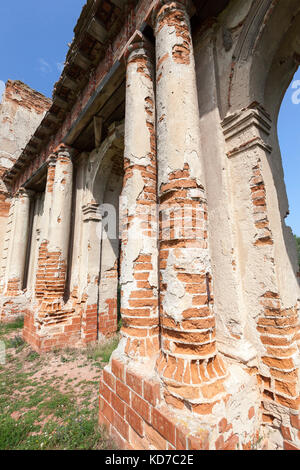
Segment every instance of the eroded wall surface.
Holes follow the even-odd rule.
[[[19,81],[14,81],[8,80],[5,89],[0,106],[0,247],[1,255],[5,261],[5,252],[8,248],[5,245],[5,236],[10,205],[10,195],[7,186],[2,179],[4,172],[13,166],[29,139],[34,133],[51,104],[51,100]]]
[[[121,5],[115,0],[109,3],[112,17],[100,10],[111,30],[97,29],[92,9],[83,10],[69,57],[82,71],[87,71],[89,60],[78,44],[93,35],[102,56],[74,102],[74,81],[66,71],[56,89],[54,104],[41,126],[49,131],[51,122],[61,122],[38,153],[22,170],[16,166],[5,175],[15,193],[9,216],[6,293],[21,302],[27,244],[18,234],[26,232],[30,216],[32,224],[27,280],[29,306],[25,314],[24,338],[40,353],[66,344],[83,346],[115,331],[118,280],[121,294],[120,305],[123,322],[120,341],[101,377],[99,421],[106,426],[120,448],[149,449],[295,449],[300,449],[299,304],[299,278],[294,241],[284,221],[288,210],[276,124],[281,99],[299,63],[300,6],[296,0],[277,1],[265,0],[230,1],[213,16],[201,21],[201,2],[157,0],[126,4],[121,22],[115,22]],[[111,122],[102,139],[102,128],[95,129],[94,149],[79,151],[65,142],[77,126],[84,130],[83,116],[89,109],[113,69],[123,63],[125,122]],[[110,204],[120,211],[114,222],[122,227],[119,240],[106,238],[107,220],[101,205]],[[44,174],[45,184],[43,195],[24,188],[34,173]],[[110,30],[110,47],[102,51]],[[29,212],[32,200],[36,200],[33,212]],[[93,46],[90,60],[96,60]],[[97,115],[93,125],[102,122]],[[113,98],[107,105],[113,108]]]

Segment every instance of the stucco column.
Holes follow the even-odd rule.
[[[225,391],[223,385],[225,375],[224,364],[217,356],[215,337],[215,319],[213,307],[212,281],[210,257],[208,245],[207,222],[208,215],[204,173],[200,148],[199,114],[194,59],[189,17],[183,2],[162,2],[157,7],[153,19],[156,41],[157,113],[157,141],[158,185],[160,221],[159,265],[160,275],[160,310],[162,345],[160,358],[157,367],[166,386],[165,397],[172,405],[183,408],[183,398],[197,405],[204,403],[208,412],[211,403],[217,401]]]
[[[131,357],[152,357],[158,350],[158,308],[157,243],[156,192],[156,155],[155,132],[155,113],[152,56],[151,51],[145,42],[139,42],[130,46],[127,56],[126,105],[125,125],[124,178],[120,209],[122,226],[121,273],[120,279],[121,289],[121,311],[123,323],[122,334],[125,345],[125,353]]]
[[[102,221],[102,216],[99,208],[99,204],[95,202],[89,202],[82,207],[83,219],[83,228],[82,243],[85,257],[84,261],[85,267],[86,282],[85,295],[87,299],[82,314],[82,338],[84,342],[96,341],[98,337],[97,313],[99,308],[98,304],[99,276],[101,249],[101,241],[99,238],[99,233],[101,233]]]
[[[65,292],[70,233],[72,196],[73,167],[72,160],[72,149],[63,145],[49,158],[44,210],[45,222],[47,225],[39,250],[39,255],[36,288],[36,296],[45,300],[56,299],[61,299]]]
[[[57,152],[57,157],[55,171],[55,176],[53,184],[53,202],[51,210],[49,229],[49,248],[54,249],[58,248],[61,252],[63,258],[66,260],[67,258],[69,246],[71,213],[72,197],[73,174],[72,153],[70,148],[62,147]]]
[[[285,195],[280,192],[272,171],[272,166],[276,160],[276,151],[269,143],[275,144],[270,137],[273,126],[276,127],[267,111],[257,101],[250,105],[226,117],[222,123],[226,144],[233,208],[233,223],[236,228],[236,262],[240,275],[240,286],[245,311],[240,314],[245,316],[246,332],[257,353],[258,379],[261,383],[261,394],[263,413],[269,417],[265,424],[272,426],[274,417],[277,425],[281,421],[283,437],[300,447],[300,435],[297,442],[294,426],[298,428],[299,424],[295,417],[299,412],[300,404],[299,345],[297,341],[299,337],[299,291],[298,284],[287,248],[287,236],[283,230],[287,230],[284,224],[285,213],[280,212],[279,196],[284,201]],[[291,420],[286,419],[290,414]]]
[[[23,188],[21,188],[16,195],[14,203],[14,211],[12,221],[12,227],[8,258],[7,283],[7,288],[6,295],[17,295],[22,289],[23,284],[27,250],[29,233],[30,229],[29,225],[30,213],[30,202],[34,193]]]

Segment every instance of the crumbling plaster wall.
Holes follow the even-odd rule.
[[[215,74],[215,62],[214,39],[213,34],[207,34],[203,39],[198,36],[194,37],[200,116],[201,142],[201,149],[205,163],[209,212],[209,232],[212,255],[212,265],[214,273],[214,285],[218,343],[221,350],[228,351],[228,341],[232,346],[232,350],[246,358],[253,357],[254,351],[248,343],[243,344],[244,351],[238,351],[240,347],[234,337],[242,337],[246,322],[247,314],[243,301],[236,264],[236,250],[234,234],[234,228],[232,224],[233,207],[231,193],[231,182],[228,176],[228,164],[226,154],[226,148],[221,123],[217,90],[217,78]],[[228,307],[228,299],[230,299],[230,311]]]
[[[121,190],[122,180],[122,170],[118,173],[118,166],[122,166],[124,139],[124,124],[115,123],[109,128],[108,135],[99,147],[88,153],[84,152],[77,159],[75,165],[74,212],[71,259],[70,280],[70,302],[76,304],[83,318],[82,331],[82,338],[87,339],[88,322],[93,315],[99,317],[99,325],[101,326],[101,315],[106,317],[107,304],[109,298],[114,305],[114,314],[116,314],[117,286],[117,271],[111,272],[111,278],[105,276],[112,268],[116,268],[119,248],[118,243],[118,201]],[[103,233],[101,204],[111,204],[115,207],[116,239],[101,239]],[[112,331],[116,331],[116,320],[109,327]],[[103,277],[100,288],[100,280],[99,275]],[[109,225],[114,223],[110,218]],[[94,334],[96,333],[96,326],[94,325]],[[104,322],[109,321],[107,317]]]
[[[2,179],[3,174],[7,169],[11,168],[28,141],[42,120],[52,101],[19,81],[7,80],[6,87],[0,105],[0,252],[2,256],[4,248],[4,242],[6,230],[6,225],[10,203],[10,199],[7,188]]]
[[[28,264],[27,285],[26,284],[27,292],[27,296],[34,300],[35,293],[36,277],[38,261],[39,244],[44,238],[45,230],[47,226],[47,222],[44,216],[44,210],[45,192],[41,192],[36,194],[33,202],[33,215],[31,236],[29,248],[30,251],[29,256]]]
[[[21,150],[25,145],[40,123],[52,101],[21,82],[8,80],[6,84],[6,88],[0,106],[0,164],[1,168],[10,168],[19,156]]]
[[[201,145],[205,166],[208,200],[210,245],[213,270],[218,349],[227,356],[246,364],[254,370],[258,367],[258,377],[263,383],[263,421],[273,424],[271,446],[283,448],[282,434],[278,430],[283,425],[289,427],[290,423],[285,407],[297,408],[296,398],[300,388],[276,381],[288,379],[289,373],[298,376],[299,360],[297,328],[299,324],[299,281],[296,249],[291,229],[285,225],[285,218],[288,213],[288,204],[277,132],[278,113],[283,96],[298,66],[297,59],[300,47],[299,30],[300,20],[299,3],[292,0],[285,2],[271,2],[261,18],[253,8],[260,2],[248,1],[243,3],[232,0],[228,7],[210,27],[198,30],[194,35],[195,56],[200,114]],[[294,430],[290,428],[294,440]]]
[[[295,17],[300,5],[290,0],[279,5],[264,31],[257,41],[257,51],[252,54],[248,53],[248,59],[239,63],[233,72],[234,53],[239,45],[241,30],[251,13],[254,2],[250,0],[243,3],[233,0],[210,29],[198,31],[194,36],[195,57],[198,86],[202,151],[204,155],[208,189],[210,236],[213,255],[215,290],[219,337],[221,343],[228,333],[239,336],[245,331],[249,308],[254,298],[259,296],[254,287],[245,307],[242,290],[247,292],[247,287],[241,278],[246,265],[254,272],[259,272],[264,264],[256,265],[248,257],[246,247],[251,245],[253,236],[252,217],[244,225],[242,239],[235,221],[236,215],[234,197],[239,194],[240,215],[244,210],[242,191],[250,190],[243,187],[245,181],[235,163],[230,163],[227,154],[228,150],[222,127],[224,117],[239,113],[256,99],[271,116],[270,135],[266,136],[262,131],[261,136],[273,150],[270,156],[267,152],[262,162],[270,228],[274,241],[276,259],[275,263],[274,282],[280,282],[285,303],[294,304],[299,291],[296,278],[297,268],[295,245],[290,229],[285,226],[284,219],[288,212],[288,204],[284,182],[281,157],[277,134],[277,117],[281,101],[297,67],[289,58],[299,47],[299,20]],[[279,63],[281,57],[285,57],[284,78]],[[245,346],[250,356],[249,343],[245,342]],[[244,199],[246,205],[250,203],[247,194]],[[253,339],[253,335],[248,331],[247,336]],[[239,137],[242,144],[245,134]],[[228,311],[228,299],[230,299],[230,311]]]

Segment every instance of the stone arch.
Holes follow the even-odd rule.
[[[282,230],[284,234],[287,249],[290,254],[290,259],[296,272],[297,266],[293,262],[296,258],[292,234],[283,221],[289,211],[288,201],[284,181],[282,164],[277,132],[277,121],[282,100],[289,85],[300,63],[300,9],[299,2],[292,0],[284,2],[255,0],[252,5],[248,17],[233,53],[232,71],[228,95],[229,112],[234,112],[246,107],[251,103],[258,102],[266,109],[271,119],[271,123],[269,141],[273,151],[269,162],[278,196],[278,200],[282,221]]]
[[[106,324],[101,323],[101,312],[105,311],[100,304],[105,301],[101,295],[102,257],[102,251],[108,251],[110,247],[108,241],[103,242],[102,238],[103,234],[101,207],[105,201],[109,202],[108,192],[112,179],[116,173],[116,165],[123,156],[123,145],[124,135],[123,124],[114,124],[109,128],[108,135],[99,148],[94,149],[90,154],[82,154],[77,165],[77,187],[75,217],[74,248],[73,252],[71,290],[78,303],[83,304],[82,311],[82,339],[86,342],[97,340],[100,324],[102,333],[111,333],[116,330],[116,321],[110,327],[110,331],[106,331]],[[118,258],[118,253],[116,249],[111,252]],[[120,182],[116,190],[119,195]],[[115,298],[117,294],[117,285],[115,291]]]
[[[277,272],[282,289],[289,291],[292,283],[292,289],[296,289],[295,282],[289,283],[285,281],[294,277],[291,272],[297,275],[298,267],[295,243],[291,229],[285,225],[285,219],[289,212],[289,207],[284,180],[281,153],[278,139],[277,128],[278,115],[283,97],[299,65],[300,49],[300,7],[299,2],[292,0],[281,2],[269,0],[255,0],[252,4],[243,28],[234,50],[228,95],[228,114],[240,113],[249,106],[255,108],[258,103],[265,114],[265,126],[261,127],[258,138],[268,147],[266,154],[267,159],[265,171],[269,173],[268,177],[270,181],[268,192],[269,206],[275,206],[269,215],[273,236],[278,239],[275,245],[275,253]],[[281,266],[285,266],[283,273]],[[289,272],[287,276],[286,267]]]
[[[233,112],[237,111],[256,101],[266,108],[272,117],[276,116],[285,92],[297,68],[297,57],[300,52],[300,35],[299,31],[300,13],[300,6],[298,0],[288,0],[284,2],[268,0],[254,0],[252,4],[232,54],[232,59],[228,93],[228,111]]]
[[[295,245],[290,229],[285,226],[284,220],[288,212],[288,205],[277,133],[277,117],[281,101],[297,67],[299,43],[300,4],[293,0],[282,2],[267,0],[245,1],[242,8],[239,1],[233,0],[214,24],[207,29],[196,31],[194,37],[200,115],[201,145],[204,158],[208,193],[210,236],[212,251],[212,260],[215,267],[215,301],[221,341],[227,351],[229,343],[237,338],[245,338],[247,351],[252,350],[246,339],[255,337],[254,326],[248,323],[251,310],[257,313],[260,309],[259,303],[254,307],[249,299],[254,297],[258,300],[260,296],[251,273],[246,274],[253,259],[248,248],[254,243],[271,243],[271,236],[273,245],[269,258],[275,258],[274,265],[270,269],[270,275],[283,293],[287,305],[295,304],[298,291],[296,276],[297,271]],[[262,200],[252,198],[256,186],[250,187],[251,172],[264,172]],[[268,215],[266,220],[250,227],[248,222],[255,217],[252,205],[261,203],[268,206]],[[261,152],[260,164],[264,168],[250,168],[252,155],[253,161]],[[258,256],[256,264],[252,266],[252,273],[261,272],[261,260]],[[230,315],[228,311],[227,293],[231,296]],[[241,348],[234,344],[235,353]],[[214,128],[214,139],[210,137]],[[245,168],[250,169],[246,177]]]
[[[100,206],[102,219],[100,238],[101,238],[100,272],[98,298],[99,326],[99,333],[107,336],[117,331],[118,318],[119,292],[118,288],[119,284],[119,264],[120,252],[119,229],[119,199],[121,194],[123,183],[123,155],[124,149],[123,134],[120,133],[120,138],[117,143],[114,153],[110,161],[107,177],[103,182],[102,203]]]

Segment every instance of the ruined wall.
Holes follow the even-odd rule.
[[[40,123],[51,104],[51,100],[19,81],[14,81],[8,80],[5,89],[0,106],[0,254],[5,253],[5,248],[4,243],[6,228],[6,224],[10,206],[10,200],[8,191],[6,185],[2,182],[2,177],[5,171],[13,166],[28,141]]]
[[[25,84],[19,81],[14,81],[8,80],[5,89],[0,106],[0,163],[2,174],[5,168],[11,168],[14,163],[27,142],[38,126],[51,104],[51,100],[45,97]]]
[[[68,54],[68,66],[75,65],[74,77],[81,86],[82,76],[86,77],[84,84],[75,93],[72,87],[68,89],[64,74],[60,77],[62,86],[67,88],[68,95],[58,93],[59,87],[55,86],[53,103],[50,109],[50,113],[60,120],[64,118],[57,129],[54,125],[55,133],[46,121],[41,124],[48,128],[50,135],[43,148],[14,179],[12,190],[16,191],[47,159],[49,155],[64,139],[78,119],[86,110],[87,106],[113,67],[121,61],[124,48],[135,31],[145,26],[145,20],[149,14],[155,2],[148,0],[127,0],[123,2],[116,0],[108,0],[104,3],[100,2],[87,2],[87,6],[93,4],[98,5],[102,24],[107,30],[109,37],[107,41],[96,40],[93,31],[87,32],[88,23],[85,8],[82,12],[82,16],[74,30],[75,35]],[[113,8],[113,16],[107,18],[106,9]],[[95,66],[95,56],[100,58]],[[84,25],[80,32],[80,20]],[[81,60],[77,61],[75,59],[78,54]],[[68,102],[61,105],[61,99]],[[86,60],[90,68],[86,68]],[[83,53],[83,59],[80,53],[81,49]],[[87,34],[86,39],[81,36]],[[57,93],[58,100],[54,100]]]
[[[153,369],[141,353],[132,360],[121,342],[104,374],[100,391],[100,421],[108,426],[112,435],[126,448],[192,449],[194,440],[197,449],[251,449],[260,443],[271,449],[299,449],[299,288],[297,278],[296,253],[290,229],[284,225],[288,207],[277,135],[277,116],[281,100],[299,62],[299,3],[289,0],[285,2],[250,0],[243,3],[233,0],[219,17],[194,27],[193,34],[197,96],[194,92],[192,46],[189,35],[188,18],[182,4],[192,7],[188,2],[157,1],[151,19],[156,18],[156,86],[158,190],[159,210],[163,213],[165,202],[182,197],[182,204],[188,203],[192,188],[202,189],[200,204],[205,204],[204,231],[199,233],[193,253],[199,260],[194,274],[192,260],[185,255],[188,245],[187,234],[175,235],[175,224],[165,223],[167,217],[162,217],[162,232],[169,232],[170,238],[164,245],[160,237],[160,260],[158,272],[160,280],[160,358]],[[191,174],[179,158],[191,161],[196,154],[198,159]],[[146,395],[145,390],[154,382],[157,388],[153,403]],[[189,295],[194,308],[183,312],[193,318],[182,319],[181,308],[188,305]],[[204,311],[211,308],[213,322],[207,325]],[[134,119],[127,110],[126,126],[134,126]],[[209,283],[200,284],[202,271],[209,275]],[[200,246],[208,249],[206,257],[198,255]],[[221,360],[221,367],[209,358],[210,354]],[[136,91],[134,98],[136,106],[141,98]],[[209,338],[216,350],[208,350]],[[198,318],[201,302],[205,308]],[[131,101],[131,90],[128,86],[127,97]],[[184,257],[190,262],[186,267],[182,261]],[[197,121],[197,97],[200,122]],[[184,430],[181,422],[190,423]],[[193,204],[199,195],[193,193]],[[127,67],[127,79],[129,83],[130,71]]]
[[[117,262],[119,251],[118,230],[112,240],[102,235],[106,227],[105,216],[102,224],[102,205],[115,205],[115,211],[112,215],[118,224],[118,200],[121,188],[123,170],[124,124],[116,123],[111,125],[108,131],[108,135],[101,145],[90,153],[84,152],[76,159],[76,175],[75,179],[73,239],[70,263],[70,297],[69,302],[76,306],[77,311],[81,318],[81,338],[84,343],[97,339],[97,335],[114,333],[117,328],[116,316],[117,292]]]

